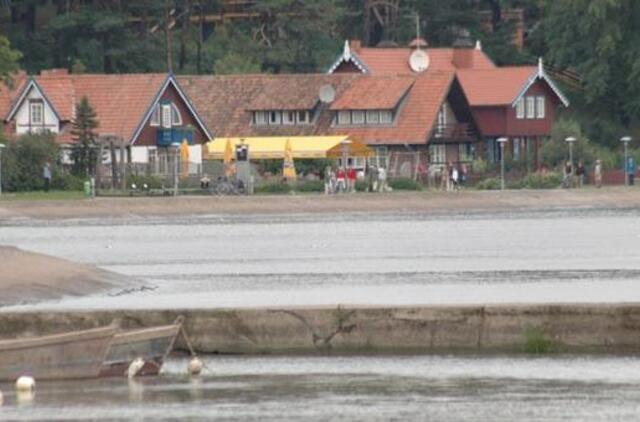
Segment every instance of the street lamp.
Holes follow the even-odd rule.
[[[623,143],[624,147],[624,154],[623,171],[623,175],[626,187],[629,183],[629,178],[627,172],[628,149],[628,147],[629,141],[630,143],[632,139],[630,136],[625,136],[619,139]]]
[[[571,165],[571,173],[573,176],[573,144],[576,140],[576,138],[571,136],[566,138],[565,137],[565,141],[569,146],[569,161]]]
[[[1,167],[2,161],[2,151],[5,147],[5,145],[0,143],[0,197],[2,194],[2,165]]]
[[[178,176],[179,168],[178,162],[180,143],[178,142],[173,142],[171,145],[173,146],[175,151],[174,158],[174,196],[178,196],[178,188],[179,180]]]
[[[500,146],[501,168],[501,190],[505,190],[505,180],[504,175],[505,171],[504,164],[504,148],[507,141],[508,143],[508,138],[504,137],[499,137],[501,138],[496,139]]]

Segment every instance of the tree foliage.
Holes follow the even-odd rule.
[[[0,34],[0,81],[10,86],[12,83],[11,75],[19,69],[18,62],[22,56],[20,52],[12,49],[8,39]]]
[[[49,162],[52,166],[54,176],[57,171],[59,162],[59,150],[53,136],[49,132],[42,134],[27,134],[13,140],[8,141],[2,153],[2,177],[3,189],[10,191],[20,191],[41,189],[43,185],[42,171],[45,163]]]
[[[87,97],[83,97],[76,107],[76,116],[73,122],[71,133],[75,142],[72,151],[72,157],[74,174],[88,177],[94,174],[95,170],[95,165],[97,157],[96,142],[97,135],[94,130],[98,127],[95,112],[88,101]]]

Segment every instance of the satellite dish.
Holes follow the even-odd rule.
[[[330,103],[334,101],[335,100],[336,92],[333,86],[329,84],[325,85],[323,85],[319,90],[319,98],[321,102],[326,103]]]
[[[421,73],[427,70],[428,66],[429,68],[430,60],[428,55],[424,50],[416,49],[411,55],[409,60],[409,64],[412,70],[417,73]]]

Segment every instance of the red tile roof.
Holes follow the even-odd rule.
[[[410,89],[405,103],[400,106],[397,117],[394,124],[386,127],[348,127],[344,128],[335,126],[330,129],[332,134],[341,134],[345,133],[369,144],[423,144],[427,142],[429,135],[436,120],[440,106],[446,98],[455,77],[454,72],[428,70],[424,73],[414,77],[414,82]]]
[[[408,76],[370,76],[372,77],[361,78],[353,82],[349,88],[330,106],[331,110],[367,110],[380,109],[387,110],[395,108],[414,82],[415,78]]]
[[[429,70],[442,70],[447,71],[464,68],[483,69],[491,69],[497,67],[483,51],[470,48],[452,49],[454,48],[428,48],[424,50],[428,55],[430,60]],[[389,73],[396,74],[414,74],[409,65],[409,59],[414,49],[408,48],[361,48],[353,52],[363,62],[371,74]]]
[[[471,106],[494,106],[511,105],[527,82],[537,71],[536,66],[521,66],[519,67],[506,67],[489,70],[459,70],[457,74],[466,96]]]
[[[317,104],[319,100],[318,94],[321,86],[329,83],[329,78],[315,74],[299,74],[297,75],[292,75],[268,77],[261,75],[260,90],[251,100],[246,109],[255,110],[309,110],[314,108]]]
[[[0,83],[0,119],[4,119],[10,111],[25,85],[28,80],[28,77],[24,71],[21,71],[16,74],[12,75],[13,83],[12,87],[9,87],[2,83]]]

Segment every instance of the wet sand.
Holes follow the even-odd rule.
[[[371,194],[363,193],[327,196],[318,194],[235,196],[214,197],[208,196],[113,198],[98,198],[90,200],[40,200],[36,201],[16,200],[0,202],[0,222],[18,219],[128,218],[156,216],[231,214],[240,215],[302,213],[383,213],[406,212],[445,214],[456,212],[515,212],[523,210],[554,209],[619,209],[640,208],[640,188],[608,187],[603,189],[561,190],[476,191],[466,191],[451,193],[433,191],[417,192],[394,192],[386,194]]]
[[[132,284],[127,277],[97,268],[91,265],[83,265],[37,253],[27,252],[14,247],[0,246],[0,306],[30,303],[45,300],[59,299],[63,297],[74,296],[81,296],[113,289],[122,289]]]

